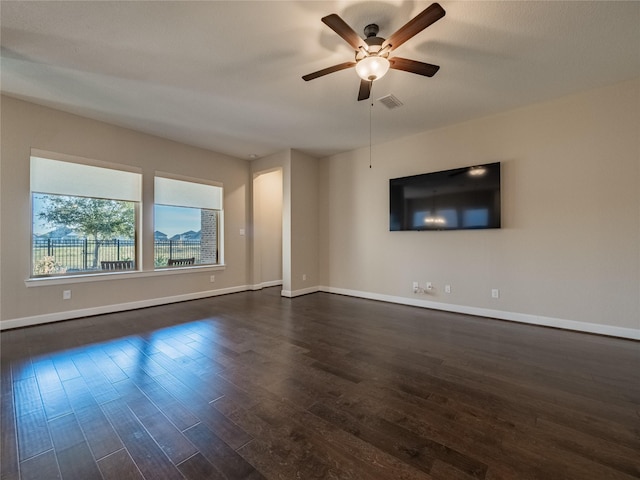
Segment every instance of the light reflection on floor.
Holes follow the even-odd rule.
[[[196,364],[212,373],[223,370],[224,366],[215,359],[224,361],[223,356],[218,350],[224,348],[216,343],[219,338],[215,320],[206,319],[185,323],[135,335],[131,335],[64,350],[53,351],[30,358],[12,360],[10,365],[3,364],[3,377],[13,380],[13,393],[16,417],[24,417],[40,410],[44,415],[40,422],[72,412],[71,404],[94,403],[83,397],[89,396],[99,404],[118,398],[120,394],[114,386],[128,379],[139,380],[144,377],[151,378],[167,374],[169,366],[163,359],[170,359],[197,371]],[[208,362],[198,362],[206,357]],[[11,375],[6,369],[10,366]]]

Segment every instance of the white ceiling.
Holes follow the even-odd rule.
[[[2,1],[0,5],[1,25],[1,89],[7,95],[246,159],[253,153],[259,157],[294,147],[317,157],[368,145],[370,102],[356,102],[359,80],[352,68],[304,83],[300,76],[353,58],[353,50],[319,19],[336,12],[359,33],[368,23],[377,23],[385,39],[431,3],[422,1],[199,1],[195,2],[73,1]],[[407,42],[392,54],[442,66],[433,79],[393,70],[373,85],[372,138],[377,143],[640,76],[640,2],[576,1],[443,1],[446,16]],[[392,92],[405,106],[390,110],[375,100]]]

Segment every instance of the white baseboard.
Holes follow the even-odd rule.
[[[281,296],[291,298],[317,292],[324,292],[413,306],[499,319],[523,323],[624,338],[636,340],[640,340],[640,329],[635,329],[598,324],[527,314],[444,303],[347,289],[323,286],[316,286],[292,291],[288,290],[281,290]],[[25,317],[11,319],[0,321],[0,330],[23,327],[58,321],[161,305],[240,292],[280,285],[283,282],[264,282],[258,285],[246,285],[145,300],[118,304]]]
[[[118,304],[113,304],[96,307],[40,315],[4,320],[0,322],[0,330],[10,329],[84,317],[130,310],[173,303],[246,291],[251,288],[246,285],[241,286],[232,287],[172,296]]]
[[[315,286],[312,287],[308,287],[308,288],[291,291],[292,290],[282,290],[281,292],[281,296],[285,297],[292,298],[303,295],[319,292],[321,287]]]
[[[640,329],[635,329],[598,324],[527,314],[444,303],[368,292],[324,286],[319,286],[318,291],[400,304],[459,313],[536,325],[610,336],[636,340],[640,340]]]
[[[280,280],[275,280],[271,281],[263,282],[261,283],[252,285],[250,289],[253,290],[260,290],[264,288],[272,287],[282,285],[284,281]]]

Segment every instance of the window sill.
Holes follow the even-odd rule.
[[[26,287],[36,287],[71,284],[130,279],[183,274],[225,270],[227,265],[208,265],[158,269],[150,271],[130,271],[97,273],[63,276],[47,278],[32,278],[24,280]]]

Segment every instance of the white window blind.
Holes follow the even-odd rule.
[[[198,208],[217,210],[222,210],[222,187],[211,185],[191,182],[155,176],[155,203],[161,205]]]
[[[141,201],[141,174],[127,171],[55,160],[31,156],[31,191],[39,193],[108,199],[137,202]]]

